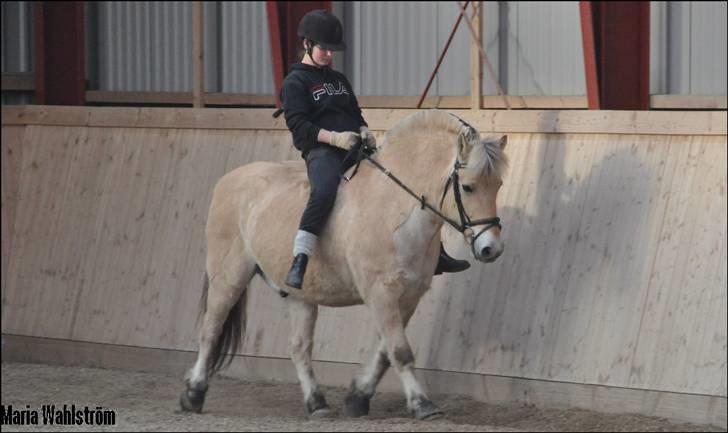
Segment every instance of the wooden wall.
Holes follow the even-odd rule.
[[[423,299],[408,330],[419,368],[541,380],[715,396],[726,398],[726,219],[726,112],[482,111],[456,111],[485,134],[509,133],[510,168],[498,200],[506,251],[494,265],[475,265],[465,273],[435,278],[432,290]],[[204,226],[213,183],[228,170],[254,160],[298,159],[281,119],[271,120],[270,110],[49,107],[28,106],[2,109],[2,333],[164,349],[194,350],[196,317],[204,267]],[[374,340],[365,308],[321,309],[314,351],[316,360],[349,363],[362,362]],[[250,293],[248,331],[241,354],[275,358],[288,357],[288,322],[283,302],[256,279]],[[367,110],[364,115],[379,134],[412,111],[404,110]],[[465,257],[469,254],[456,235],[446,231],[446,246],[453,255]]]

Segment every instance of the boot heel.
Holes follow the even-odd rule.
[[[297,255],[294,259],[290,270],[287,276],[285,283],[289,286],[296,289],[301,289],[306,269],[308,258],[308,256],[302,253]]]

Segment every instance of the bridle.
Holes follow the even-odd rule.
[[[466,211],[462,202],[458,170],[465,167],[467,165],[456,160],[453,170],[447,181],[440,203],[440,209],[442,209],[445,197],[449,188],[452,184],[453,189],[454,199],[457,207],[460,220],[460,225],[443,216],[443,219],[466,237],[470,243],[473,254],[477,257],[475,250],[475,244],[478,238],[485,232],[494,227],[502,228],[499,217],[494,217],[472,220]],[[474,227],[484,226],[475,236],[474,234]]]
[[[485,232],[494,227],[502,228],[499,217],[495,217],[473,220],[468,215],[463,204],[460,189],[459,170],[467,165],[456,160],[453,170],[447,180],[440,203],[439,209],[432,206],[423,195],[418,195],[377,161],[370,157],[375,152],[359,141],[349,152],[344,160],[344,164],[353,157],[356,157],[356,166],[351,176],[347,177],[342,174],[342,178],[348,182],[355,176],[363,159],[367,160],[409,194],[421,202],[421,209],[427,208],[456,230],[462,234],[470,244],[474,257],[478,257],[475,248],[475,242]],[[458,211],[460,222],[455,221],[442,213],[442,209],[445,197],[451,185],[453,186],[454,198]],[[484,226],[478,233],[474,235],[474,228]]]

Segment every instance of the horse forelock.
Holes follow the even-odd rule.
[[[507,159],[501,146],[500,138],[488,138],[481,141],[479,132],[467,122],[457,116],[451,115],[461,123],[460,139],[462,148],[461,153],[467,155],[466,164],[464,171],[464,176],[478,177],[482,175],[501,179],[505,173],[507,166]]]
[[[501,142],[499,138],[487,138],[481,141],[478,137],[477,139],[470,141],[470,148],[464,174],[468,176],[478,177],[483,175],[499,179],[502,179],[507,168],[508,162],[507,158],[501,146]]]

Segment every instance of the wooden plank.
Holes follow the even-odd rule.
[[[594,26],[594,4],[582,0],[579,4],[583,52],[584,60],[585,74],[587,85],[588,108],[592,110],[598,109],[601,105],[597,60],[597,41]]]
[[[129,91],[125,92],[105,91],[86,91],[86,97],[87,103],[103,103],[126,104],[136,104],[140,103],[151,104],[192,104],[192,92],[139,92]]]
[[[464,119],[482,132],[505,133],[555,133],[681,135],[726,135],[728,120],[723,112],[593,111],[556,111],[448,110]],[[287,130],[283,117],[273,119],[271,109],[241,109],[143,108],[20,106],[3,108],[2,115],[2,125],[25,125],[114,126],[124,127],[218,129]],[[399,120],[417,111],[400,109],[364,109],[363,114],[373,130],[386,131]]]
[[[4,73],[2,75],[2,79],[1,83],[3,92],[8,91],[32,91],[35,87],[33,73]]]
[[[9,260],[13,252],[13,239],[16,233],[15,226],[19,197],[20,166],[22,159],[23,148],[22,143],[26,128],[22,126],[8,126],[2,128],[1,158],[2,170],[1,206],[2,248],[2,293],[6,293]]]
[[[53,125],[82,126],[87,124],[87,118],[89,114],[88,107],[74,107],[66,106],[62,107],[56,106],[28,105],[24,106],[4,106],[2,110],[2,125]]]
[[[204,28],[204,17],[202,3],[199,1],[192,1],[192,50],[193,72],[193,90],[192,103],[193,107],[198,108],[204,107],[205,103],[204,86]]]
[[[86,100],[91,103],[130,104],[165,104],[188,105],[192,103],[192,92],[124,92],[102,91],[86,91]],[[507,100],[511,108],[526,109],[584,109],[587,105],[585,96],[519,96],[509,95]],[[267,106],[273,107],[276,99],[271,95],[238,94],[222,93],[205,93],[205,100],[208,105]],[[394,108],[415,109],[419,96],[371,96],[363,95],[357,97],[361,108]],[[424,99],[422,108],[461,109],[470,108],[470,96],[429,96]],[[481,106],[489,109],[507,108],[502,96],[482,95],[481,100]]]
[[[717,110],[726,110],[727,106],[727,97],[724,95],[709,96],[697,95],[651,95],[651,101],[650,105],[652,109],[668,109],[685,110],[694,109]]]
[[[56,230],[67,229],[59,220],[59,214],[71,210],[63,204],[66,198],[69,161],[73,158],[74,147],[71,142],[75,137],[71,131],[78,132],[77,128],[28,126],[24,138],[22,160],[19,165],[19,194],[12,254],[8,263],[9,274],[6,281],[10,296],[4,301],[10,303],[17,312],[10,321],[3,317],[3,329],[24,328],[28,332],[55,337],[68,338],[69,312],[72,308],[75,278],[67,278],[75,272],[63,251],[63,244],[56,239]]]
[[[192,92],[132,92],[86,91],[86,100],[91,103],[107,103],[130,104],[136,103],[155,104],[191,104]],[[650,109],[693,110],[726,110],[726,96],[680,95],[650,95]],[[531,95],[527,96],[507,95],[508,102],[513,109],[586,109],[588,105],[586,96],[579,95],[571,96],[541,96]],[[233,94],[224,93],[205,93],[205,99],[209,105],[258,105],[275,106],[275,98],[271,95]],[[419,97],[415,96],[373,96],[363,95],[358,97],[361,108],[397,108],[412,109],[416,107]],[[471,107],[469,96],[445,96],[427,96],[423,102],[422,108],[463,109]],[[489,109],[502,109],[507,108],[502,96],[482,95],[481,100],[481,107]],[[9,90],[33,90],[32,82],[29,89],[25,79],[16,80],[11,76],[8,82]]]
[[[240,94],[218,93],[206,93],[206,100],[208,105],[226,105],[249,106],[264,106],[275,107],[275,97],[272,95],[260,95]]]
[[[543,408],[577,408],[607,413],[639,414],[665,418],[679,422],[688,422],[726,428],[726,397],[647,391],[636,389],[595,386],[517,378],[418,369],[415,374],[425,382],[431,395],[446,394],[465,395],[480,401],[496,404],[520,403]],[[66,340],[48,339],[2,334],[6,346],[2,353],[3,362],[19,362],[139,371],[168,374],[182,377],[194,362],[195,354],[187,351],[101,344]],[[221,372],[222,376],[239,380],[297,383],[297,375],[290,359],[280,358],[236,356],[230,366]],[[320,384],[326,386],[347,387],[358,370],[358,365],[343,363],[314,361],[313,366]],[[377,390],[384,392],[401,392],[401,386],[395,374],[387,373]]]
[[[471,62],[471,73],[470,100],[471,98],[470,108],[478,111],[481,107],[482,83],[482,61],[478,45],[478,42],[482,40],[482,2],[475,0],[472,4],[473,11],[471,21],[474,32],[472,36],[470,50],[471,54],[470,58]]]
[[[717,353],[711,348],[698,347],[707,339],[716,339],[725,327],[716,315],[724,313],[712,304],[726,302],[725,289],[719,285],[725,273],[725,264],[721,261],[725,244],[725,227],[703,225],[708,221],[719,221],[725,217],[725,191],[720,182],[725,180],[725,149],[707,145],[703,140],[690,139],[688,144],[673,148],[677,162],[676,175],[669,180],[671,186],[664,191],[668,204],[660,231],[661,241],[655,251],[655,262],[649,283],[650,295],[645,305],[645,316],[640,335],[643,342],[637,350],[637,364],[634,372],[635,376],[646,376],[649,383],[662,381],[670,387],[688,386],[699,377],[712,376],[713,380],[705,383],[706,389],[725,390],[725,380],[715,380],[723,374],[715,369],[725,363],[722,353]],[[696,356],[703,356],[702,361],[695,361]],[[634,379],[645,383],[645,377]]]

